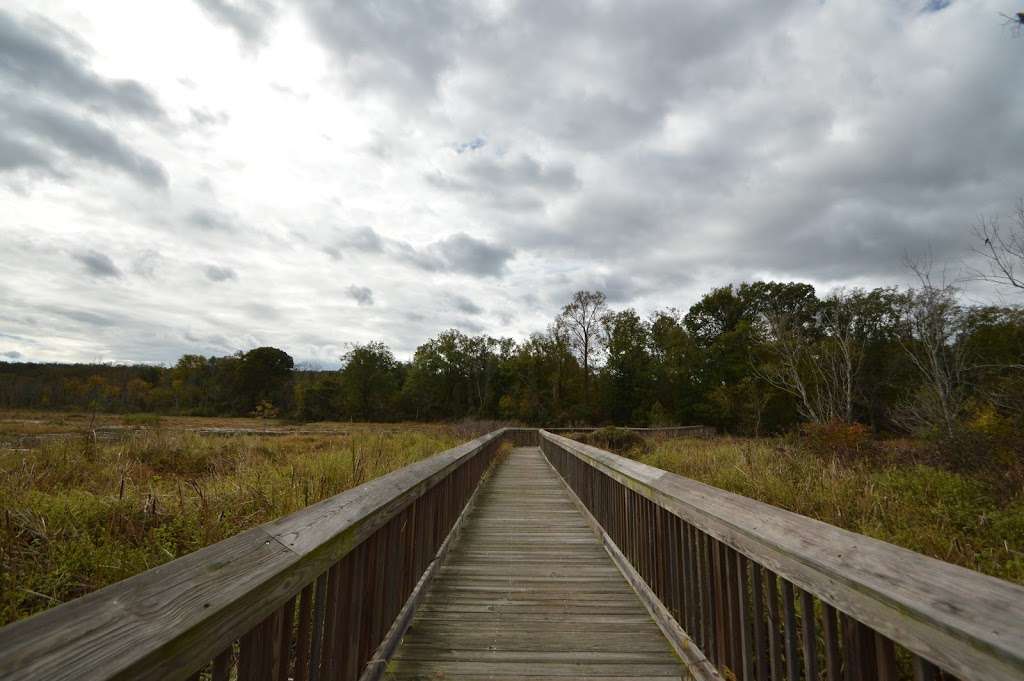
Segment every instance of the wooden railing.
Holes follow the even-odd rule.
[[[1024,680],[1024,591],[1022,587],[677,476],[547,432],[540,433],[541,450],[577,496],[616,561],[632,581],[696,679],[874,681],[913,678],[919,681],[957,678],[974,681]]]
[[[1024,679],[1024,588],[698,483],[542,430],[506,427],[324,501],[0,630],[0,679],[185,679],[285,681],[377,680],[458,527],[461,517],[503,442],[540,448],[571,489],[610,552],[675,646],[692,679],[847,681],[931,680],[1006,681]]]
[[[88,680],[95,679],[188,679],[284,681],[312,681],[377,677],[410,616],[420,588],[435,566],[449,535],[504,440],[537,442],[535,429],[501,429],[367,483],[278,520],[253,529],[0,630],[0,679]]]
[[[697,437],[712,437],[715,433],[715,428],[708,426],[694,425],[692,426],[669,426],[647,427],[624,427],[623,429],[654,437],[682,437],[686,436]],[[586,427],[560,427],[544,428],[546,432],[558,434],[588,432],[599,430],[595,425]]]

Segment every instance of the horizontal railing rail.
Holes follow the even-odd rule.
[[[646,435],[672,437],[692,436],[697,437],[709,437],[716,434],[714,427],[699,425],[692,426],[671,426],[649,427],[615,427]],[[547,432],[556,434],[569,433],[581,433],[597,431],[602,428],[595,426],[588,426],[584,427],[553,427],[542,429]]]
[[[708,678],[869,681],[911,678],[921,681],[957,678],[974,681],[1007,681],[1024,679],[1024,588],[657,469],[548,432],[540,432],[541,449],[603,533],[610,552],[624,560],[657,611],[666,615],[663,625],[694,678]]]
[[[0,679],[92,680],[97,679],[180,679],[310,681],[359,678],[407,606],[506,437],[515,441],[538,437],[535,430],[501,429],[376,479],[280,519],[249,530],[158,567],[0,629]]]

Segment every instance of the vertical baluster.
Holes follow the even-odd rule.
[[[704,579],[702,594],[702,608],[705,618],[704,626],[705,630],[705,649],[710,660],[717,663],[718,659],[717,622],[717,600],[714,593],[714,574],[713,558],[711,548],[711,538],[705,533],[699,532],[699,542],[701,549],[701,562]]]
[[[783,577],[782,582],[782,600],[784,623],[784,632],[787,681],[799,681],[799,667],[797,638],[793,588],[791,583]]]
[[[839,648],[839,638],[837,616],[835,608],[828,604],[823,602],[823,633],[825,645],[827,681],[841,681],[841,656]]]
[[[346,647],[346,656],[343,661],[342,672],[342,678],[346,681],[353,681],[358,678],[362,668],[360,656],[362,631],[361,626],[364,603],[365,573],[365,561],[366,551],[365,542],[350,553],[349,559],[350,565],[348,612],[346,618],[346,627],[348,634]]]
[[[404,528],[403,542],[406,546],[403,556],[403,590],[407,597],[414,589],[418,581],[419,575],[415,573],[416,557],[416,543],[415,532],[417,525],[417,516],[419,512],[419,501],[418,499],[408,506],[408,514]]]
[[[239,665],[239,681],[274,681],[274,674],[273,663],[279,636],[280,611],[278,610],[264,620],[241,638],[240,642]]]
[[[844,646],[846,651],[847,669],[846,681],[877,681],[874,669],[876,664],[875,656],[874,631],[852,618],[843,614],[842,619]]]
[[[817,681],[818,675],[818,666],[817,647],[816,624],[813,595],[805,590],[800,590],[801,604],[801,622],[805,678],[811,681]]]
[[[737,600],[739,611],[740,640],[743,676],[743,681],[754,681],[754,657],[753,642],[751,638],[751,628],[750,605],[748,595],[748,561],[741,553],[735,552],[736,556],[737,590]]]
[[[765,570],[765,582],[767,587],[768,609],[768,652],[771,659],[771,678],[775,681],[781,681],[784,671],[782,661],[782,619],[778,607],[778,580],[773,571]]]
[[[381,623],[378,630],[377,642],[383,641],[397,613],[397,606],[401,592],[401,586],[396,568],[400,567],[399,555],[398,550],[400,545],[399,536],[401,517],[396,515],[386,526],[385,552],[383,578],[384,585]],[[469,480],[463,475],[463,480],[460,484],[460,492],[458,496],[461,501],[463,489]]]
[[[623,513],[625,531],[624,542],[620,545],[628,561],[635,566],[635,558],[632,545],[632,538],[633,534],[632,529],[635,524],[636,520],[634,516],[631,501],[632,492],[628,488],[622,487],[624,508]]]
[[[335,631],[338,615],[338,585],[340,570],[340,563],[335,563],[328,572],[322,648],[320,666],[320,678],[328,680],[334,679],[336,675],[335,662],[335,648],[336,644]]]
[[[914,655],[913,660],[913,667],[914,681],[939,681],[940,673],[938,667],[921,657]]]
[[[661,559],[664,571],[663,582],[664,593],[661,597],[664,605],[676,622],[680,623],[681,617],[678,603],[679,581],[676,577],[680,550],[676,543],[675,537],[672,531],[673,527],[673,516],[659,506],[659,513],[662,519],[659,534],[659,545],[661,549]]]
[[[765,575],[767,588],[766,595],[767,599],[769,647],[771,674],[772,681],[782,681],[784,672],[782,652],[783,648],[781,636],[782,621],[779,610],[778,591],[778,577],[770,571],[765,570]]]
[[[896,681],[897,677],[894,645],[892,641],[883,635],[875,632],[875,649],[876,655],[877,677],[878,681]]]
[[[647,521],[647,505],[646,500],[642,495],[637,495],[638,523],[639,554],[638,570],[643,580],[649,585],[650,581],[649,575],[647,571],[648,563],[647,557],[648,545],[647,533],[649,529],[649,525]]]
[[[751,615],[753,622],[754,661],[755,677],[760,681],[765,681],[769,680],[768,663],[765,636],[763,581],[763,575],[761,567],[755,562],[750,561],[751,581]]]
[[[277,681],[289,681],[292,636],[293,632],[293,620],[295,611],[296,599],[293,595],[282,608],[281,615],[280,635],[278,647],[278,658],[276,666],[277,672]]]
[[[229,681],[232,658],[232,650],[233,646],[229,645],[226,649],[216,656],[213,661],[212,672],[212,681]]]
[[[316,584],[316,593],[313,617],[313,626],[312,647],[309,661],[310,681],[320,681],[320,663],[323,640],[323,634],[324,618],[326,610],[327,593],[327,572],[318,577]]]
[[[333,630],[332,660],[330,665],[331,673],[330,680],[344,678],[346,662],[353,652],[349,649],[350,631],[352,625],[351,616],[352,585],[351,581],[354,552],[349,552],[339,563],[336,592],[335,619]]]
[[[694,569],[695,587],[691,594],[696,597],[694,601],[698,625],[695,632],[699,647],[708,655],[709,643],[707,639],[708,620],[709,616],[706,605],[706,585],[705,569],[703,564],[702,533],[694,527],[688,525],[691,553]]]
[[[660,600],[664,603],[666,599],[665,581],[665,570],[666,566],[665,553],[664,510],[656,504],[653,507],[653,528],[654,539],[653,543],[654,555],[654,592]]]
[[[379,608],[379,602],[376,598],[377,594],[377,585],[380,580],[377,545],[380,537],[379,532],[372,535],[364,542],[366,559],[364,578],[360,587],[363,592],[364,604],[362,615],[360,642],[358,657],[360,669],[368,661],[376,644],[374,637],[374,617]],[[435,488],[441,487],[444,483],[440,483]]]
[[[724,596],[727,610],[727,625],[725,630],[728,643],[727,647],[728,653],[727,664],[737,678],[741,676],[742,663],[740,647],[740,630],[738,618],[738,596],[736,585],[735,552],[728,546],[720,544],[722,559]]]
[[[657,518],[659,507],[651,501],[647,499],[648,511],[647,521],[648,519],[649,563],[650,583],[655,595],[659,592],[660,571],[661,567],[660,562],[660,554],[658,542],[658,533]]]
[[[311,626],[313,586],[308,584],[300,593],[298,615],[298,629],[295,656],[295,666],[294,681],[309,681],[309,661],[310,657],[309,644]]]
[[[652,591],[656,589],[655,579],[654,542],[654,522],[652,505],[646,497],[642,497],[642,501],[644,510],[643,523],[645,549],[644,553],[645,571],[645,580],[652,589]]]
[[[699,638],[694,623],[694,606],[691,589],[694,577],[693,558],[689,541],[689,524],[680,520],[677,525],[677,530],[679,534],[679,544],[681,553],[679,574],[681,598],[680,602],[681,616],[680,625],[695,642]]]

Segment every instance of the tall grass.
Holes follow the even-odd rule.
[[[181,430],[147,429],[116,443],[97,442],[88,435],[49,442],[35,451],[0,451],[0,625],[76,597],[308,505],[447,448],[475,434],[474,428],[460,427],[385,431],[358,430],[342,435],[290,435],[275,437],[205,437]]]
[[[791,441],[780,439],[749,439],[724,437],[709,440],[684,438],[654,441],[646,453],[637,453],[642,462],[736,493],[1010,581],[1024,583],[1024,494],[1008,494],[990,479],[952,472],[918,462],[907,448],[891,447],[878,458],[851,461],[812,453]]]

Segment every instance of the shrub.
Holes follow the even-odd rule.
[[[133,427],[157,428],[162,426],[162,419],[159,414],[147,413],[138,413],[134,414],[126,414],[120,417],[123,425]]]
[[[649,448],[647,440],[636,432],[624,428],[606,427],[590,432],[569,434],[572,438],[589,445],[610,451],[616,454],[630,458],[638,458],[647,452]]]
[[[844,460],[851,460],[875,454],[876,450],[871,432],[867,426],[857,423],[845,423],[838,420],[825,423],[808,423],[803,425],[800,430],[803,445],[806,450],[818,456],[834,456]]]
[[[931,450],[938,464],[956,472],[979,474],[999,483],[998,486],[1007,491],[1019,489],[1024,479],[1024,424],[1019,419],[1001,416],[990,410],[984,410],[969,421],[958,426],[951,435],[944,434],[933,437]]]
[[[275,419],[279,417],[280,413],[278,409],[271,403],[265,400],[259,402],[250,414],[252,417],[266,419]]]

